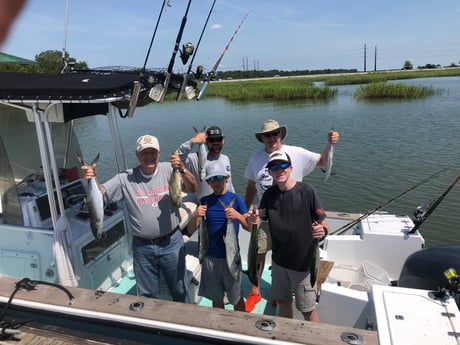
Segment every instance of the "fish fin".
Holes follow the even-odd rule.
[[[87,165],[87,164],[81,156],[81,154],[77,153],[77,158],[79,161],[81,165]]]

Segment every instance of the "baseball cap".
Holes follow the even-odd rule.
[[[205,180],[207,180],[212,177],[217,176],[228,176],[228,174],[222,162],[215,160],[216,161],[211,161],[206,167],[206,173]]]
[[[160,148],[158,140],[155,136],[147,135],[143,135],[137,139],[136,148],[136,152],[140,152],[145,149],[149,148],[153,148],[159,151],[160,151]]]
[[[210,126],[206,131],[206,138],[215,138],[224,137],[223,133],[221,128],[217,126]]]
[[[269,156],[269,159],[267,164],[267,168],[271,166],[273,162],[286,162],[291,163],[291,160],[289,156],[286,152],[280,150],[272,152]]]

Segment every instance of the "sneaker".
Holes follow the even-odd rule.
[[[277,304],[277,303],[276,299],[271,299],[271,304],[272,306],[276,306]]]
[[[260,294],[253,292],[251,292],[245,302],[245,311],[248,312],[248,313],[253,311],[255,307],[256,304],[262,299]]]

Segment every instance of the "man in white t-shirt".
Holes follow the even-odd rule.
[[[328,131],[328,142],[325,149],[321,154],[312,152],[300,147],[283,144],[282,141],[287,135],[287,127],[279,125],[277,121],[269,119],[262,124],[260,132],[255,133],[257,140],[264,144],[264,148],[254,153],[251,157],[245,171],[244,176],[248,181],[245,194],[245,203],[249,209],[254,200],[257,193],[259,202],[265,190],[272,186],[273,182],[272,178],[266,170],[266,166],[270,154],[275,151],[281,150],[287,153],[291,157],[293,170],[292,168],[291,176],[295,181],[300,181],[316,168],[326,168],[329,151],[332,145],[336,143],[339,139],[339,133],[335,131]],[[251,312],[262,298],[260,292],[260,287],[261,277],[265,261],[266,254],[271,248],[271,242],[268,230],[268,223],[263,223],[259,231],[258,254],[256,267],[260,267],[257,273],[258,281],[258,286],[252,285],[250,293],[246,301],[246,311]],[[277,303],[272,300],[272,304]]]

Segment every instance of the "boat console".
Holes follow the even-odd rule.
[[[79,286],[94,288],[109,289],[113,284],[113,279],[121,278],[131,266],[131,260],[128,251],[126,228],[123,216],[123,207],[117,204],[107,205],[105,209],[104,222],[104,237],[100,240],[96,240],[91,231],[89,223],[89,213],[86,206],[87,181],[79,178],[71,180],[61,177],[61,192],[64,204],[64,214],[69,224],[71,243],[71,255],[75,273],[79,276]],[[53,277],[53,264],[50,255],[53,251],[53,227],[48,197],[42,175],[38,174],[32,174],[18,183],[14,191],[10,191],[4,195],[4,204],[9,206],[3,210],[3,222],[23,226],[12,228],[19,232],[23,233],[25,229],[29,229],[30,233],[48,233],[44,244],[38,245],[38,235],[28,235],[30,244],[20,240],[15,242],[24,242],[25,248],[19,250],[16,244],[14,252],[7,249],[8,259],[0,258],[0,267],[3,262],[15,271],[24,270],[22,276],[31,276],[41,280],[44,273]],[[30,256],[36,258],[33,263],[23,264],[23,258]],[[107,272],[113,272],[108,279]],[[19,261],[15,259],[21,257]]]

